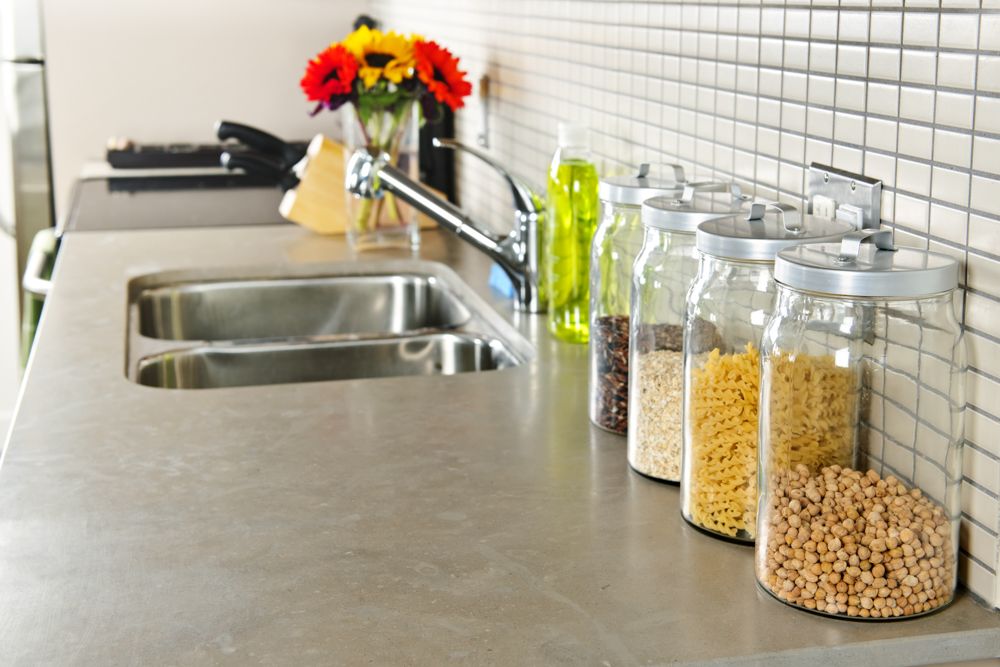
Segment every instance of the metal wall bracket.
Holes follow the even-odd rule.
[[[817,195],[833,200],[837,208],[845,204],[857,207],[863,211],[862,229],[872,229],[880,227],[881,217],[881,203],[882,181],[816,163],[810,163],[807,189],[808,197],[807,210],[811,215],[814,211],[814,200]]]

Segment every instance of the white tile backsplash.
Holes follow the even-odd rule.
[[[896,229],[896,242],[945,252],[966,262],[969,287],[956,301],[968,333],[970,353],[966,446],[962,576],[977,595],[996,603],[1000,478],[1000,0],[815,0],[803,3],[683,0],[675,3],[588,0],[424,1],[370,0],[374,14],[393,18],[388,26],[437,38],[462,58],[473,82],[486,72],[492,77],[490,151],[504,164],[535,181],[541,181],[555,142],[555,122],[564,119],[585,123],[596,130],[594,146],[600,165],[611,170],[648,159],[657,163],[678,160],[703,174],[739,180],[757,194],[796,202],[803,194],[805,165],[814,161],[879,178],[884,182],[883,218]],[[463,160],[459,188],[469,212],[499,228],[509,224],[506,211],[495,206],[504,196],[499,184],[482,185],[482,173]],[[472,144],[480,131],[481,103],[474,96],[457,119],[458,136]]]

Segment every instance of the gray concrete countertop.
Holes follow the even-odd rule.
[[[125,378],[126,280],[155,271],[240,266],[258,273],[313,269],[351,258],[342,240],[320,238],[293,226],[68,234],[0,474],[0,660],[5,664],[269,664],[645,664],[666,663],[906,665],[1000,656],[1000,618],[963,593],[951,607],[928,618],[867,624],[816,617],[784,606],[756,590],[750,549],[713,540],[687,527],[679,516],[677,489],[647,480],[627,470],[624,440],[590,426],[586,416],[586,349],[550,341],[539,317],[512,318],[539,349],[536,361],[516,369],[442,377],[419,377],[187,391],[141,388]],[[426,232],[422,258],[445,260],[483,294],[489,264],[454,239]]]

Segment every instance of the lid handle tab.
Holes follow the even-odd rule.
[[[837,259],[838,263],[854,263],[858,258],[863,243],[875,243],[877,250],[896,251],[893,241],[893,234],[891,229],[883,228],[881,229],[863,229],[850,232],[843,237],[841,243],[840,253]]]
[[[787,232],[802,232],[802,226],[801,216],[798,210],[794,206],[774,201],[767,202],[753,202],[747,215],[747,221],[762,221],[767,211],[772,210],[777,212],[782,223]]]
[[[724,192],[730,189],[730,184],[720,181],[700,181],[696,182],[685,183],[681,194],[677,201],[682,204],[687,204],[692,201],[696,193],[701,192]]]

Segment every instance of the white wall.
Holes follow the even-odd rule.
[[[46,30],[52,144],[58,211],[64,211],[71,184],[84,161],[102,156],[108,136],[126,136],[143,142],[213,141],[212,123],[220,117],[256,125],[288,138],[307,138],[334,125],[334,115],[312,117],[297,84],[308,59],[326,45],[346,35],[356,15],[365,11],[367,3],[332,0],[65,0],[42,0]]]

